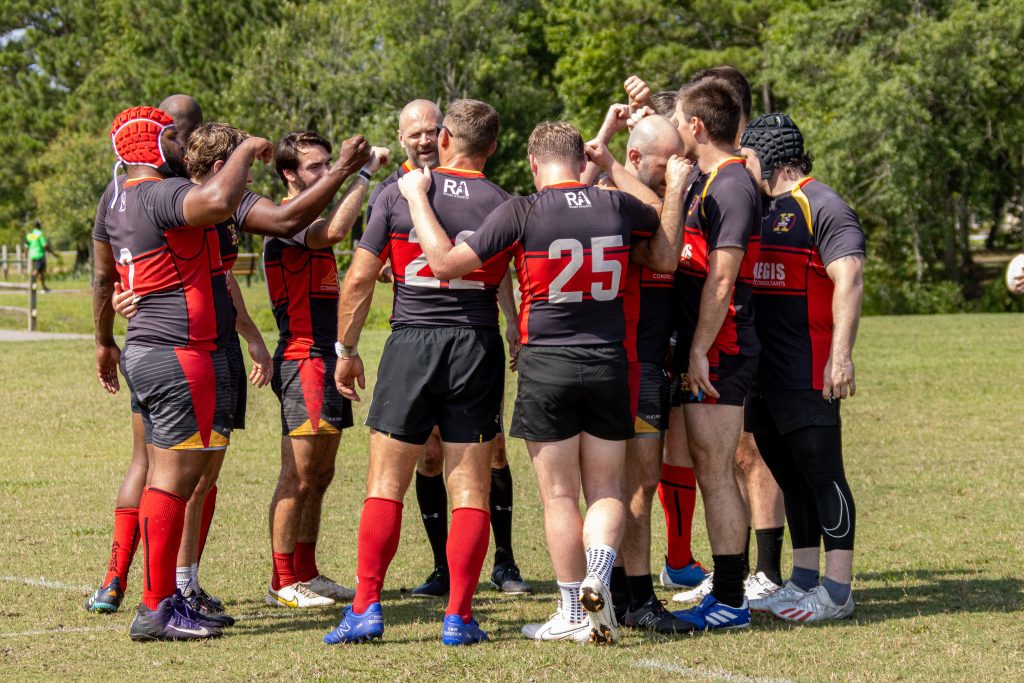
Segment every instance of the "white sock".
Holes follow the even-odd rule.
[[[587,619],[580,601],[580,592],[581,582],[557,582],[558,587],[561,595],[561,613],[563,617],[573,623],[581,623]]]
[[[588,575],[592,575],[600,578],[606,587],[610,585],[612,569],[614,565],[616,557],[616,551],[612,548],[606,545],[600,544],[594,544],[587,548],[586,552],[587,568]]]
[[[190,583],[192,588],[198,593],[200,589],[199,577],[198,570],[198,562],[192,564],[189,568],[190,572]]]
[[[183,592],[189,588],[191,576],[191,572],[190,567],[186,566],[184,567],[176,567],[176,585],[178,589]]]

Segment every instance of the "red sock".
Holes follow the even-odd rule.
[[[143,603],[151,609],[156,609],[160,601],[176,592],[176,559],[184,524],[186,500],[172,493],[155,488],[145,488],[139,506],[139,522],[145,554],[144,559],[145,569],[142,596]]]
[[[108,585],[113,578],[119,577],[122,590],[127,589],[127,576],[139,539],[139,508],[116,508],[114,512],[114,525],[111,555],[107,573],[103,581],[103,586]]]
[[[363,614],[370,604],[378,602],[386,573],[399,545],[403,504],[399,501],[379,498],[366,498],[361,515],[358,538],[357,577],[356,596],[353,603],[353,611],[358,614]]]
[[[464,507],[453,509],[447,545],[447,558],[450,575],[450,595],[446,615],[458,614],[467,624],[472,617],[472,598],[479,579],[482,566],[487,554],[490,531],[490,515],[488,511],[474,508]]]
[[[295,575],[294,564],[294,552],[290,553],[283,553],[273,552],[273,573],[271,586],[275,591],[284,586],[290,586],[298,581]]]
[[[294,556],[294,569],[297,580],[305,582],[309,581],[320,575],[316,562],[316,541],[310,543],[302,542],[297,542],[295,547]]]
[[[205,499],[201,515],[201,521],[199,537],[197,563],[200,562],[203,554],[216,506],[217,487],[215,484],[209,491]]]
[[[692,524],[696,499],[696,481],[693,468],[663,464],[661,478],[658,489],[666,520],[668,546],[666,558],[668,566],[679,569],[692,562],[691,540]]]

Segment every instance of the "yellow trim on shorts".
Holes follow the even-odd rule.
[[[318,425],[317,430],[314,430],[310,419],[308,419],[301,425],[288,433],[289,437],[310,436],[315,436],[323,434],[340,434],[341,431],[321,418]]]
[[[227,447],[230,441],[229,437],[223,435],[215,431],[211,431],[208,445],[204,445],[203,441],[198,431],[189,438],[169,448],[172,450],[219,450]]]

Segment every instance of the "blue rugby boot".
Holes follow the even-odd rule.
[[[346,607],[342,619],[337,627],[323,637],[324,642],[331,645],[343,643],[356,643],[369,642],[382,637],[384,630],[384,621],[381,606],[378,602],[370,605],[363,614],[355,613],[352,606]]]
[[[118,611],[124,596],[124,591],[121,585],[120,578],[115,576],[106,586],[101,586],[97,588],[93,595],[88,598],[85,604],[86,610],[91,612],[106,613],[113,613]]]
[[[468,624],[464,622],[460,615],[446,615],[443,621],[442,640],[443,644],[449,646],[472,645],[490,640],[488,634],[481,629],[475,618],[471,618]]]
[[[732,607],[718,601],[713,594],[708,594],[699,605],[691,609],[672,612],[678,619],[691,625],[694,631],[747,628],[750,624],[750,612],[746,597],[740,607]]]

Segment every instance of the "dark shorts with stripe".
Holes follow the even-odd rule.
[[[330,356],[288,360],[278,357],[274,357],[274,374],[271,385],[281,404],[282,435],[290,437],[315,436],[322,434],[336,434],[354,425],[351,403],[338,393],[334,378],[336,356]]]
[[[713,348],[708,354],[709,366],[709,380],[721,396],[716,399],[706,395],[700,402],[707,405],[722,405],[743,406],[756,377],[758,358],[754,356],[731,355],[722,353]],[[681,368],[673,387],[672,400],[672,407],[699,402],[690,392],[686,372],[687,368]],[[681,362],[688,362],[689,353],[685,352]]]
[[[501,414],[505,369],[505,349],[497,328],[449,326],[430,327],[404,326],[394,330],[385,343],[366,425],[375,430],[407,443],[424,444],[435,426],[439,428],[441,440],[450,443],[478,443],[492,440],[501,428]]]
[[[634,438],[660,438],[668,428],[669,415],[671,406],[670,394],[672,383],[670,375],[661,364],[641,362],[636,363],[639,367],[639,389],[634,420]]]
[[[229,369],[231,384],[231,390],[235,401],[233,430],[245,429],[245,419],[247,404],[247,378],[238,335],[232,333],[229,340],[224,349]]]
[[[518,389],[510,432],[511,436],[539,442],[559,441],[584,433],[607,440],[625,440],[634,437],[633,420],[628,380],[628,364],[625,350],[621,344],[602,346],[546,346],[526,345],[521,348],[518,360]]]
[[[762,391],[756,390],[748,396],[744,413],[744,428],[746,432],[785,435],[798,429],[811,426],[841,427],[840,409],[841,401],[837,399],[831,401],[825,400],[819,390],[798,390]]]
[[[234,397],[231,393],[227,360],[223,351],[204,351],[191,348],[153,347],[128,344],[121,355],[121,370],[137,400],[145,430],[146,442],[160,448],[179,450],[215,450],[227,447],[233,422]]]

